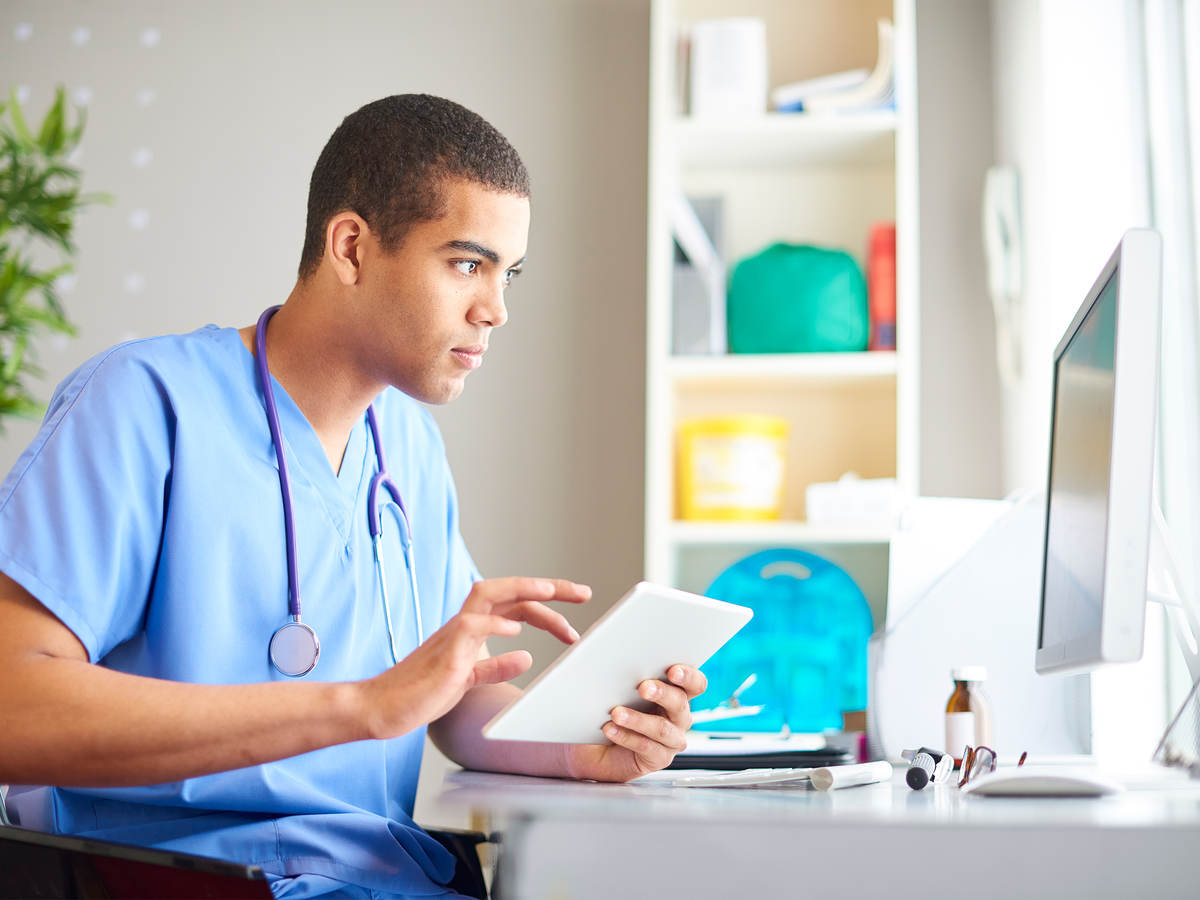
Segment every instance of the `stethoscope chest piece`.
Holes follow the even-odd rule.
[[[320,653],[320,645],[315,630],[296,619],[286,623],[276,630],[271,639],[269,646],[269,655],[272,663],[278,671],[287,676],[296,677],[305,675],[315,667]]]

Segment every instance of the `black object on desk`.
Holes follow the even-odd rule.
[[[718,755],[678,753],[667,769],[693,769],[738,770],[750,768],[795,768],[810,767],[815,768],[855,763],[857,759],[851,751],[830,747],[820,749],[802,750],[783,750],[776,752],[767,752]]]

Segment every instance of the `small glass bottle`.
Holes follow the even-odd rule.
[[[951,674],[955,687],[946,704],[946,751],[954,756],[956,766],[961,765],[963,749],[968,745],[973,747],[986,746],[993,747],[991,704],[979,685],[987,678],[987,669],[979,665],[952,668]]]

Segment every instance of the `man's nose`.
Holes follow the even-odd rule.
[[[474,316],[471,321],[476,324],[487,324],[493,327],[502,327],[508,319],[507,309],[504,299],[504,288],[501,284],[487,287],[474,308]]]

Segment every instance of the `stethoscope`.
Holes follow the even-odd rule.
[[[266,323],[281,306],[273,306],[264,311],[257,322],[255,334],[257,372],[264,395],[268,421],[277,460],[283,505],[288,571],[288,596],[290,620],[276,629],[269,643],[269,657],[274,667],[282,674],[295,677],[305,675],[315,667],[320,653],[320,642],[312,627],[302,622],[293,513],[287,468],[265,348]],[[366,414],[377,461],[377,471],[370,483],[368,497],[368,515],[374,560],[378,574],[390,651],[393,664],[399,660],[392,621],[382,549],[382,509],[378,503],[378,493],[381,488],[387,491],[397,508],[403,525],[401,540],[411,588],[418,646],[423,642],[419,597],[412,553],[412,529],[400,492],[388,472],[373,404],[369,405]]]

